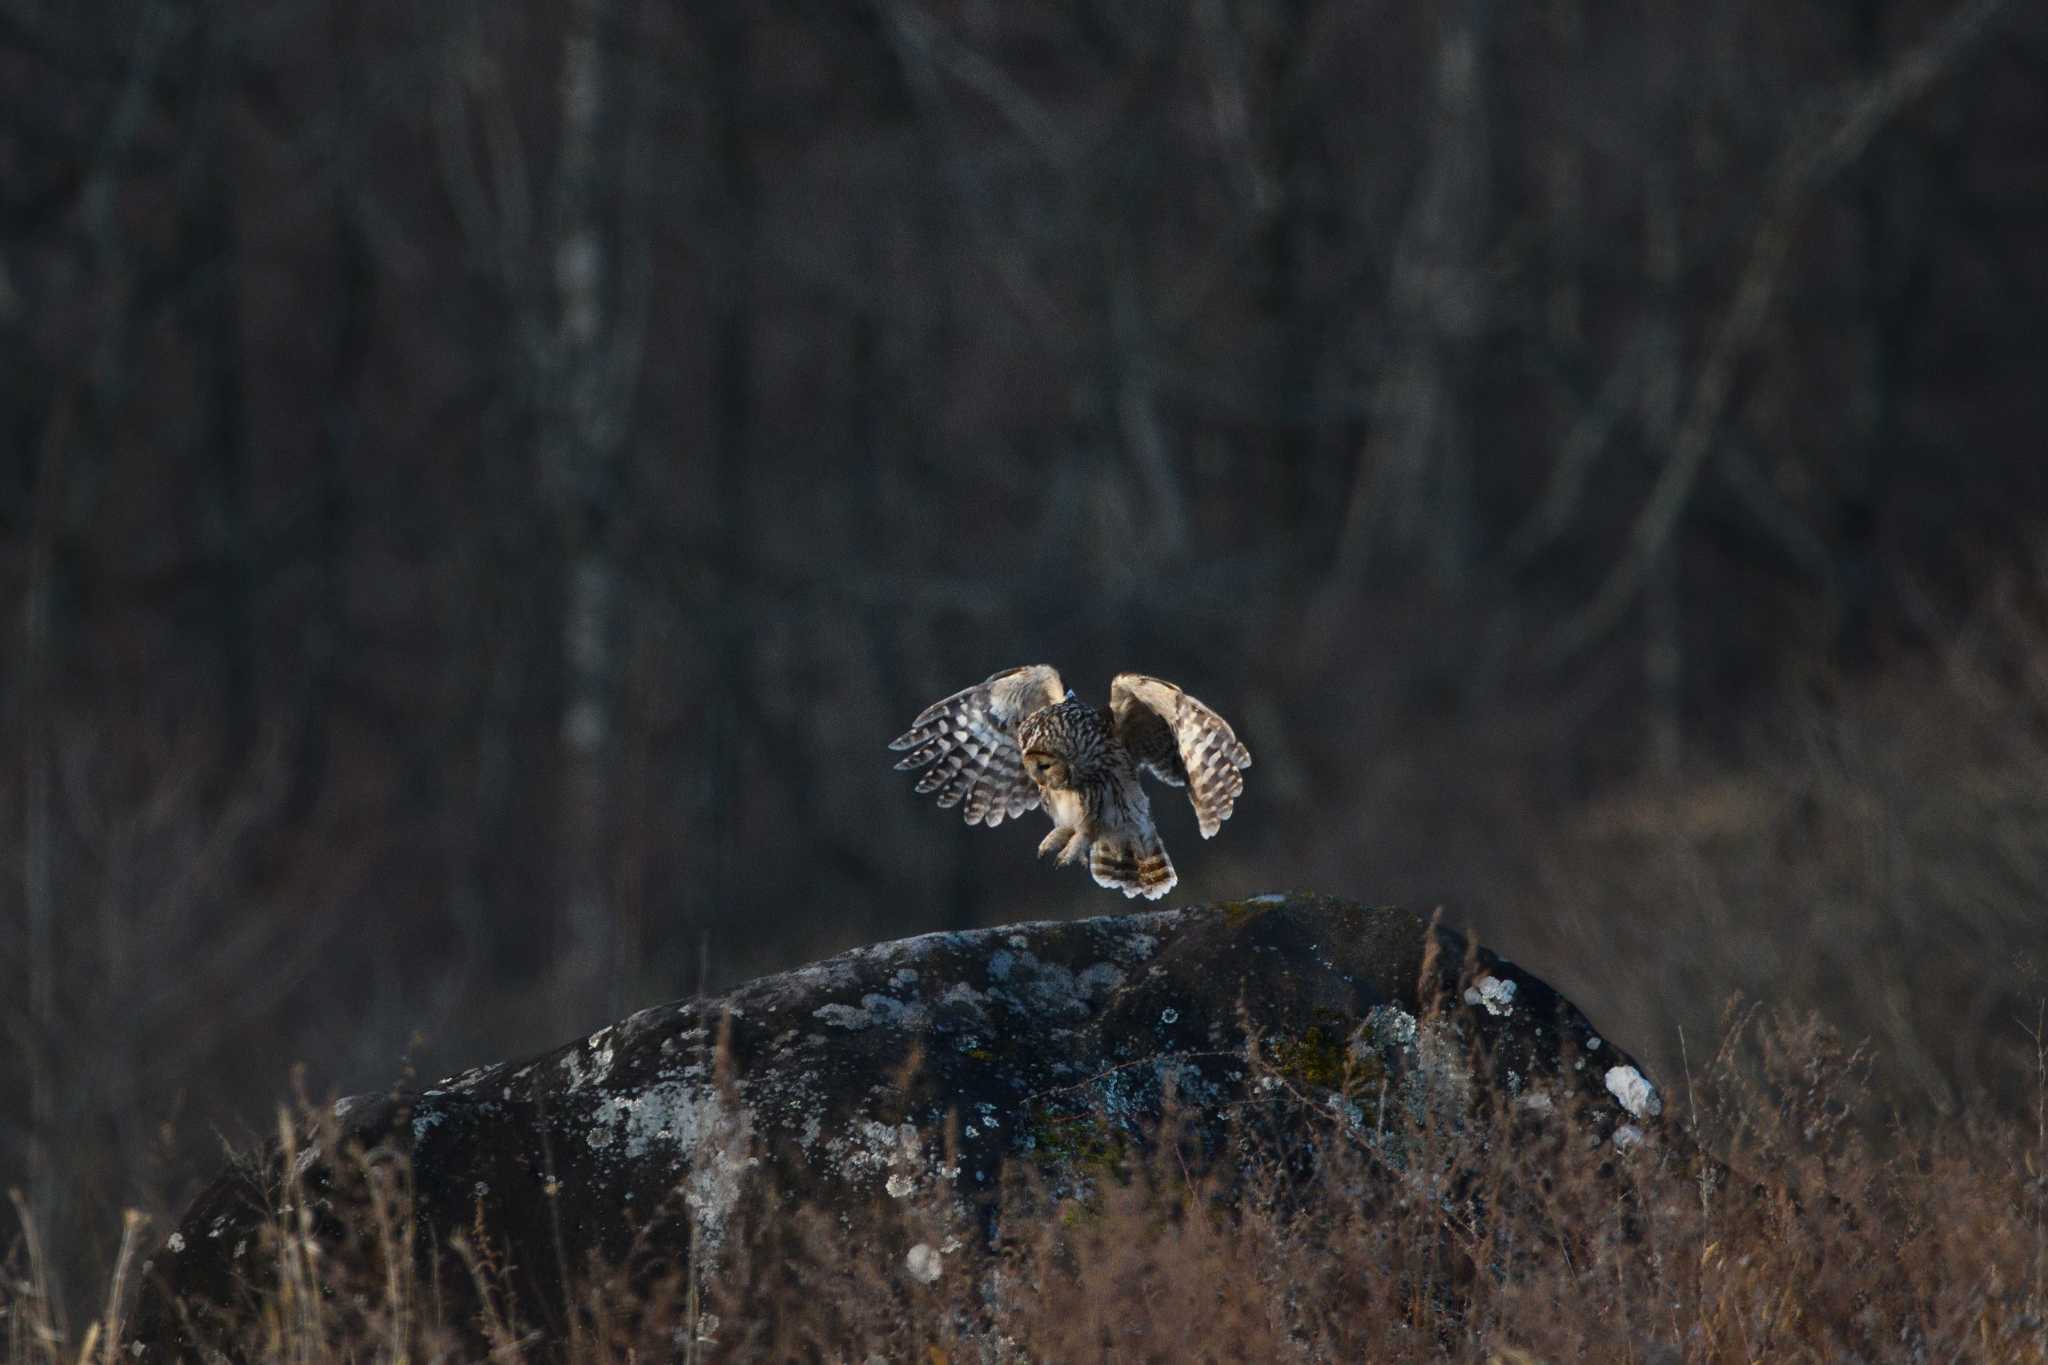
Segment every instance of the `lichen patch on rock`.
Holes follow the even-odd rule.
[[[1635,1066],[1625,1064],[1609,1067],[1604,1076],[1604,1086],[1631,1116],[1639,1119],[1655,1116],[1662,1113],[1662,1101],[1655,1087]]]

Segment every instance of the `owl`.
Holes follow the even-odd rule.
[[[1038,848],[1064,866],[1086,858],[1095,882],[1130,897],[1160,898],[1177,883],[1177,875],[1156,828],[1140,771],[1188,792],[1203,838],[1213,837],[1232,813],[1252,758],[1226,722],[1210,708],[1168,681],[1128,672],[1113,678],[1108,708],[1090,707],[1065,686],[1054,668],[1041,664],[1010,669],[927,707],[889,748],[910,753],[895,765],[899,771],[924,770],[914,789],[920,794],[936,792],[939,807],[962,806],[966,823],[993,826],[1043,805],[1055,826]]]

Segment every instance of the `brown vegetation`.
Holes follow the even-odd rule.
[[[493,1241],[487,1200],[459,1246],[472,1281],[459,1292],[419,1277],[403,1162],[356,1150],[319,1194],[346,1210],[339,1239],[309,1190],[290,1183],[249,1262],[275,1277],[225,1344],[254,1360],[565,1359],[1030,1361],[1459,1360],[1483,1361],[2048,1360],[2048,1051],[2043,1051],[2032,1124],[1971,1121],[1876,1152],[1848,1120],[1858,1107],[1865,1063],[1822,1028],[1748,1013],[1732,1022],[1720,1048],[1686,1079],[1686,1119],[1724,1142],[1731,1165],[1696,1167],[1654,1143],[1618,1151],[1592,1144],[1566,1114],[1536,1115],[1507,1106],[1471,1125],[1404,1110],[1375,1133],[1335,1118],[1323,1086],[1303,1086],[1272,1070],[1271,1100],[1247,1104],[1223,1150],[1204,1154],[1164,1134],[1148,1153],[1121,1149],[1078,1194],[1054,1200],[1026,1163],[1009,1173],[994,1245],[941,1195],[882,1200],[851,1222],[787,1204],[728,1227],[719,1271],[688,1281],[625,1282],[596,1265],[563,1268],[569,1319],[541,1321],[503,1290],[506,1258],[548,1254]],[[11,1365],[125,1360],[121,1279],[136,1272],[131,1238],[100,1317],[69,1337],[45,1294],[33,1245],[17,1253],[1,1302]],[[1270,1140],[1280,1107],[1311,1115],[1309,1147]],[[281,1125],[290,1170],[294,1124]]]

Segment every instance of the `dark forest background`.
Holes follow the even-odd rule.
[[[20,1185],[78,1293],[133,1203],[162,1213],[301,1083],[316,1098],[538,1049],[631,1010],[882,937],[1127,908],[1077,874],[1033,865],[1037,818],[985,834],[913,797],[883,746],[925,703],[1008,665],[1048,660],[1094,697],[1123,668],[1174,678],[1232,718],[1258,760],[1232,825],[1204,845],[1183,803],[1161,804],[1187,902],[1291,886],[1434,908],[1556,984],[1678,1086],[1739,992],[1869,1041],[1876,1124],[2025,1103],[2048,931],[2048,10],[1995,0],[1374,2],[1329,0],[394,3],[0,2],[0,932],[0,1184]]]

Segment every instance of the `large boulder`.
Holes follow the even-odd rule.
[[[349,1099],[269,1153],[237,1164],[203,1192],[147,1266],[136,1339],[146,1359],[226,1338],[279,1272],[264,1240],[288,1224],[332,1244],[323,1276],[351,1255],[354,1215],[335,1205],[336,1174],[384,1166],[409,1172],[410,1244],[448,1294],[477,1279],[459,1249],[496,1248],[490,1263],[532,1318],[559,1325],[567,1283],[599,1264],[640,1276],[673,1275],[694,1258],[697,1277],[716,1276],[732,1228],[769,1198],[833,1211],[856,1234],[878,1204],[939,1197],[969,1237],[995,1235],[1004,1170],[1020,1163],[1057,1194],[1102,1178],[1116,1154],[1145,1147],[1169,1106],[1183,1140],[1220,1144],[1227,1117],[1278,1088],[1386,1146],[1389,1164],[1401,1162],[1398,1119],[1434,1108],[1454,1116],[1487,1108],[1570,1128],[1571,1140],[1608,1151],[1667,1144],[1660,1095],[1633,1060],[1541,981],[1411,912],[1314,897],[1271,895],[1208,907],[930,935],[856,950],[710,998],[653,1007],[536,1058],[475,1068],[427,1088]],[[876,1249],[912,1277],[936,1277],[957,1242]]]

